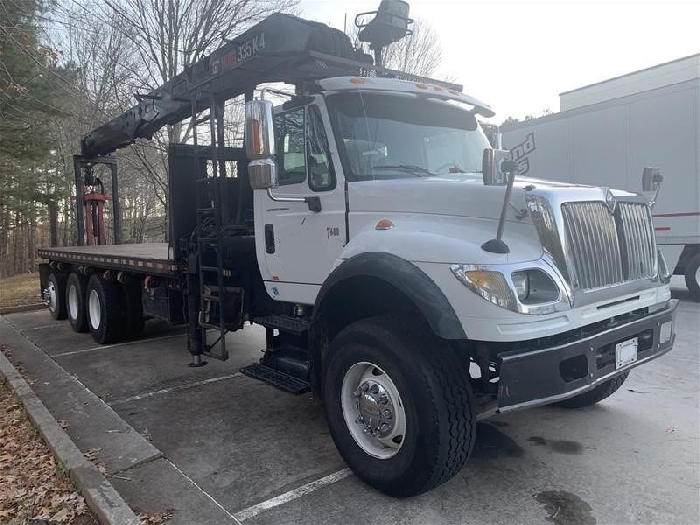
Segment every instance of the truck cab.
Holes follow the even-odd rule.
[[[585,406],[607,397],[623,383],[629,369],[668,351],[673,344],[675,302],[671,300],[667,270],[656,244],[647,198],[626,191],[516,177],[504,203],[505,189],[486,175],[484,153],[491,148],[475,117],[492,112],[487,105],[468,96],[432,85],[395,79],[340,77],[320,80],[311,90],[293,95],[265,125],[251,116],[264,114],[265,100],[252,101],[246,130],[253,134],[269,126],[270,142],[259,151],[249,151],[251,180],[254,188],[257,257],[267,293],[277,302],[293,303],[310,318],[312,371],[337,444],[349,433],[367,457],[357,461],[348,450],[343,457],[359,471],[371,469],[368,458],[392,459],[401,450],[391,439],[404,437],[406,421],[398,425],[371,414],[382,413],[382,398],[394,419],[402,402],[401,389],[385,368],[405,360],[399,378],[427,359],[425,353],[444,351],[445,362],[437,367],[460,368],[474,397],[474,417],[556,402],[569,407]],[[375,338],[378,330],[387,338],[402,342],[402,355],[363,362],[347,348]],[[503,214],[502,250],[488,249]],[[411,348],[413,340],[433,341],[427,347]],[[375,388],[379,395],[365,395],[362,387]],[[390,491],[380,478],[369,482]],[[351,339],[343,348],[337,340]]]

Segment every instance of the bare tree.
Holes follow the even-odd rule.
[[[440,64],[442,57],[441,45],[437,33],[426,20],[416,20],[412,27],[413,33],[390,45],[385,49],[383,58],[385,67],[402,71],[419,76],[430,77]]]
[[[147,92],[169,81],[182,71],[268,15],[278,11],[294,12],[298,0],[104,0],[100,2],[74,0],[70,3],[57,4],[56,12],[60,15],[58,30],[65,56],[77,64],[85,94],[90,102],[87,113],[92,116],[89,127],[79,127],[82,134],[134,104],[133,94]],[[167,151],[169,143],[189,140],[188,132],[178,123],[156,133],[153,141],[140,141],[119,152],[120,168],[121,189],[124,211],[136,213],[134,220],[143,222],[143,213],[139,216],[139,210],[148,210],[149,215],[161,215],[167,225]],[[143,199],[143,190],[148,190],[156,199],[156,207]],[[144,237],[144,226],[131,228],[137,239]]]
[[[442,57],[441,45],[437,33],[426,20],[416,19],[412,27],[412,34],[406,36],[397,42],[391,44],[384,49],[383,58],[384,67],[409,73],[417,76],[430,77],[440,64]],[[367,47],[358,38],[358,29],[353,26],[350,30],[348,36],[356,47]]]
[[[133,41],[143,65],[143,69],[148,86],[154,88],[170,80],[185,68],[195,63],[207,54],[274,12],[293,12],[299,0],[104,0],[113,11],[115,16],[123,21],[128,27],[133,28]],[[182,140],[182,126],[176,125],[169,128],[168,141],[175,142]]]

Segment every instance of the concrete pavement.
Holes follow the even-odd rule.
[[[5,317],[20,335],[35,345],[13,355],[35,381],[33,389],[56,417],[70,422],[69,434],[83,452],[105,441],[99,456],[119,493],[138,511],[175,510],[173,523],[332,523],[548,523],[579,525],[597,523],[697,523],[700,510],[699,372],[700,305],[689,301],[682,290],[673,292],[682,299],[678,313],[676,347],[669,354],[633,371],[621,391],[599,405],[576,411],[547,407],[501,416],[479,424],[476,450],[465,468],[453,480],[422,496],[406,500],[395,500],[367,487],[347,471],[330,438],[320,405],[309,394],[295,397],[239,374],[237,369],[258,359],[264,344],[264,331],[254,326],[228,336],[229,362],[211,361],[205,368],[189,369],[183,330],[150,320],[145,340],[120,345],[98,346],[89,335],[73,333],[67,322],[53,322],[46,311],[15,314]],[[117,453],[118,443],[126,443],[142,437],[132,455]]]

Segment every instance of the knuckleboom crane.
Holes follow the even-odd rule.
[[[211,119],[211,129],[218,128],[218,136],[211,140],[212,155],[217,159],[223,132],[223,101],[243,95],[250,100],[256,87],[261,84],[279,82],[300,86],[304,82],[332,76],[349,75],[383,76],[421,81],[429,80],[382,68],[382,52],[385,47],[410,34],[412,21],[408,16],[408,4],[401,0],[382,0],[377,11],[358,14],[355,22],[360,30],[358,39],[368,43],[375,59],[355,48],[345,34],[326,25],[279,13],[272,15],[183,71],[172,79],[147,94],[135,94],[137,102],[132,108],[88,133],[81,141],[81,153],[74,156],[77,197],[78,244],[90,243],[91,233],[82,235],[88,225],[94,233],[95,228],[85,223],[85,210],[90,210],[94,199],[105,195],[95,191],[86,199],[83,187],[92,186],[94,166],[106,164],[112,171],[115,243],[119,243],[119,201],[115,159],[109,155],[141,138],[150,139],[161,128],[190,118],[192,127]],[[208,117],[198,120],[196,115],[210,109]],[[461,90],[461,86],[445,84],[448,88]],[[97,244],[104,243],[103,239],[92,239]]]
[[[103,163],[111,169],[115,244],[120,242],[120,217],[116,158],[111,154],[139,139],[151,139],[160,128],[190,119],[191,129],[208,121],[210,145],[198,146],[196,131],[191,145],[171,144],[169,152],[169,203],[170,241],[169,256],[188,269],[186,281],[181,284],[188,302],[189,346],[194,366],[200,366],[202,353],[226,359],[225,332],[239,327],[242,318],[226,319],[227,312],[243,311],[243,302],[252,300],[226,286],[227,271],[224,267],[229,243],[240,241],[240,232],[250,232],[252,227],[240,205],[235,218],[228,215],[227,207],[233,192],[242,200],[243,190],[233,189],[235,181],[226,176],[227,162],[237,161],[237,179],[246,181],[247,160],[243,148],[224,148],[224,101],[244,95],[246,101],[252,100],[254,91],[260,84],[281,83],[295,85],[297,93],[313,87],[313,81],[336,76],[379,76],[439,84],[448,89],[462,91],[460,86],[382,68],[382,53],[386,46],[411,33],[408,4],[402,0],[382,0],[377,11],[362,13],[356,17],[360,41],[368,43],[375,59],[355,47],[347,35],[323,24],[280,13],[273,14],[150,92],[135,95],[137,103],[128,110],[88,133],[81,141],[81,154],[74,155],[78,244],[104,244],[104,221],[101,217],[104,195],[94,175],[95,167]],[[204,162],[210,162],[210,176],[204,175],[193,188],[180,166],[197,167]],[[219,329],[219,337],[212,345],[206,342],[206,328]],[[179,157],[184,148],[193,148],[193,158]]]

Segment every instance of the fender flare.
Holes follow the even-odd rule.
[[[410,262],[395,255],[381,252],[366,252],[349,258],[336,267],[323,284],[318,294],[312,316],[312,323],[322,315],[325,299],[338,283],[351,278],[361,276],[374,277],[380,279],[394,287],[406,296],[422,314],[435,334],[444,339],[457,340],[466,339],[466,334],[452,306],[437,284],[419,268]]]

